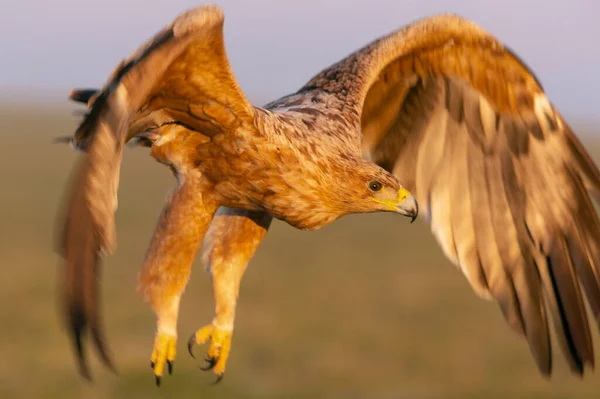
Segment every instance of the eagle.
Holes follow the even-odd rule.
[[[540,373],[549,377],[552,370],[551,328],[572,372],[581,375],[594,365],[594,353],[585,302],[589,303],[596,324],[600,318],[600,224],[593,203],[600,198],[600,172],[583,145],[547,97],[538,78],[516,54],[473,22],[448,13],[421,19],[376,40],[317,74],[296,92],[261,107],[251,105],[235,79],[224,48],[222,9],[210,4],[184,12],[116,67],[102,89],[72,89],[70,99],[88,104],[85,117],[68,142],[80,152],[62,209],[58,250],[64,259],[62,304],[82,375],[90,378],[85,345],[88,338],[107,367],[115,368],[103,333],[98,286],[102,257],[115,251],[115,217],[121,160],[127,143],[149,147],[151,156],[171,169],[177,182],[159,217],[139,275],[138,289],[155,312],[157,323],[150,363],[158,385],[166,371],[171,373],[176,354],[178,311],[194,258],[200,253],[211,275],[215,306],[215,319],[192,334],[187,344],[191,355],[196,344],[208,344],[205,368],[222,379],[230,353],[239,288],[244,271],[275,217],[305,231],[318,229],[349,213],[394,212],[415,219],[418,213],[427,221],[444,254],[462,271],[477,295],[497,302],[511,330],[525,338]]]

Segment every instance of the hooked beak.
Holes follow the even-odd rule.
[[[407,194],[403,200],[396,206],[396,211],[402,215],[406,216],[411,217],[411,224],[417,218],[418,214],[418,204],[416,200],[412,195],[407,193]]]

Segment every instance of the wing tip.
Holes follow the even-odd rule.
[[[88,324],[86,317],[77,303],[73,301],[68,306],[68,322],[69,330],[75,352],[76,359],[78,366],[80,375],[89,382],[94,382],[87,361],[85,353],[85,343],[84,345],[85,334]]]
[[[571,352],[571,355],[567,357],[569,369],[572,374],[582,379],[584,378],[586,373],[593,373],[595,369],[595,363],[593,351],[592,352],[580,353]],[[551,355],[545,358],[543,357],[534,356],[538,370],[542,376],[547,380],[551,380],[553,369],[553,358]]]
[[[102,329],[100,329],[98,325],[92,329],[92,334],[97,352],[104,366],[108,368],[112,373],[118,374],[116,367],[105,340],[102,333]]]
[[[80,375],[89,382],[93,382],[93,378],[87,360],[85,346],[85,339],[89,332],[92,336],[97,353],[102,363],[113,373],[118,374],[115,364],[105,342],[101,329],[97,320],[91,319],[81,308],[78,304],[72,303],[70,307],[68,324],[74,348]]]

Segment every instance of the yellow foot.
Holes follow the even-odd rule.
[[[210,325],[199,329],[191,336],[188,342],[188,349],[190,354],[194,359],[193,347],[195,343],[200,345],[204,344],[210,340],[211,342],[205,360],[209,364],[201,369],[206,371],[213,369],[213,372],[218,376],[215,383],[220,382],[224,375],[226,364],[231,348],[231,342],[233,330],[226,330]]]
[[[163,376],[165,363],[167,365],[169,374],[172,374],[173,370],[173,363],[175,359],[176,351],[176,343],[177,339],[176,336],[166,334],[162,332],[157,332],[151,358],[151,367],[153,368],[157,387],[160,386],[161,378]]]

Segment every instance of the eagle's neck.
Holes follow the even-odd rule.
[[[348,206],[347,181],[352,178],[353,171],[358,163],[363,162],[359,144],[354,141],[355,136],[347,131],[356,127],[336,118],[330,119],[325,112],[292,107],[282,112],[280,107],[277,112],[256,108],[257,129],[262,137],[249,147],[256,149],[257,153],[253,159],[266,161],[256,165],[257,176],[248,182],[254,186],[248,191],[257,193],[261,205],[266,211],[298,228],[311,230],[319,228],[350,212]]]

